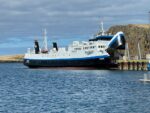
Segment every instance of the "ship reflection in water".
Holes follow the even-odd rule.
[[[145,72],[139,71],[128,71],[96,70],[89,70],[55,69],[57,70],[51,69],[30,69],[26,67],[22,64],[8,63],[0,64],[0,108],[0,112],[5,113],[66,113],[148,113],[150,110],[149,104],[150,102],[150,83],[143,83],[138,80],[142,78]]]

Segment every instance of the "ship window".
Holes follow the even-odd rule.
[[[105,48],[105,46],[103,44],[102,46],[98,46],[98,48]]]
[[[102,50],[98,51],[101,52],[103,55],[103,51]]]
[[[92,45],[94,43],[89,43],[89,45]]]
[[[94,46],[89,47],[92,49],[96,47]]]
[[[81,50],[81,48],[74,48],[74,50]]]
[[[84,47],[84,49],[88,49],[88,47]]]

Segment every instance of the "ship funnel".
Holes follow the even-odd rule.
[[[35,40],[34,45],[35,43],[34,49],[35,47],[35,54],[38,54],[39,52],[39,44],[37,40]]]
[[[108,44],[108,48],[106,49],[123,49],[124,51],[125,47],[125,37],[123,32],[118,32],[117,34],[113,36],[113,37]]]
[[[58,47],[56,42],[53,42],[53,48],[55,48],[58,52]]]

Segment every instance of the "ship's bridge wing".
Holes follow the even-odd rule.
[[[125,37],[123,32],[119,32],[115,34],[108,44],[108,48],[106,49],[125,49]]]

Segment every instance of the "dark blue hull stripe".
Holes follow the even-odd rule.
[[[90,59],[88,60],[92,59],[103,58],[108,58],[110,56],[106,55],[102,55],[104,56],[97,56],[91,57],[77,58],[69,58],[55,59],[47,59],[49,58],[45,59],[36,59],[24,58],[24,60],[86,60]]]

